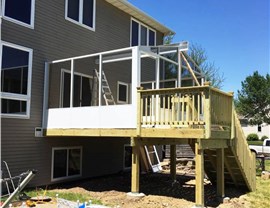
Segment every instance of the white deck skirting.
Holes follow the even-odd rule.
[[[66,129],[73,128],[122,128],[120,129],[127,128],[136,128],[136,106],[132,105],[114,105],[110,106],[96,106],[88,107],[68,108],[48,109],[48,116],[47,129],[55,129],[64,128]]]

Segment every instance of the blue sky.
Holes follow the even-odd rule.
[[[165,0],[128,0],[134,5],[177,33],[173,42],[179,42],[184,40],[201,45],[206,51],[210,62],[214,62],[216,66],[220,68],[220,72],[224,73],[225,81],[222,89],[225,91],[233,91],[236,93],[241,87],[241,83],[247,76],[252,74],[257,69],[262,76],[270,72],[270,57],[269,50],[270,35],[269,31],[270,25],[270,0]]]

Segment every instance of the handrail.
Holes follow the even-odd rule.
[[[234,121],[235,119],[235,139],[233,140],[233,144],[232,146],[235,153],[239,161],[243,174],[244,175],[250,190],[255,190],[256,184],[256,159],[254,153],[251,152],[247,143],[246,138],[241,127],[241,125],[236,113],[234,109],[233,116]]]
[[[147,126],[171,127],[204,128],[206,132],[205,138],[211,138],[211,129],[213,125],[218,125],[222,127],[226,127],[228,131],[231,127],[231,121],[233,96],[229,93],[225,93],[221,91],[206,85],[207,86],[199,86],[187,87],[173,88],[151,89],[143,90],[143,88],[137,89],[140,96],[138,103],[141,107],[140,115],[140,125]]]

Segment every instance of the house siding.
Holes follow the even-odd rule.
[[[55,1],[51,0],[45,1],[35,1],[35,22],[34,29],[27,28],[3,19],[1,31],[2,35],[1,40],[33,49],[32,81],[30,119],[2,118],[1,140],[2,144],[1,149],[1,160],[5,160],[8,164],[12,175],[17,175],[29,169],[37,169],[38,173],[34,179],[30,182],[30,186],[42,185],[51,183],[51,167],[52,147],[82,146],[83,150],[83,169],[82,178],[114,173],[123,169],[123,147],[125,143],[128,143],[128,139],[106,138],[69,138],[65,137],[57,138],[40,138],[34,137],[34,129],[42,125],[43,88],[44,74],[44,63],[48,61],[93,53],[126,47],[130,47],[130,16],[117,8],[102,0],[96,0],[96,25],[95,32],[73,23],[65,19],[65,0]],[[162,44],[163,35],[157,31],[157,44]],[[130,78],[122,77],[123,81]],[[115,86],[113,86],[115,95]],[[125,76],[129,76],[128,72]]]

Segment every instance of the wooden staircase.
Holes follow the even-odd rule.
[[[256,186],[256,170],[255,166],[256,161],[255,156],[249,149],[245,136],[243,132],[239,121],[235,112],[234,113],[233,120],[234,124],[234,128],[232,130],[235,137],[232,139],[228,148],[224,149],[224,178],[226,184],[233,184],[237,187],[241,186],[246,188],[251,191],[255,190]],[[209,149],[204,151],[204,162],[205,172],[209,178],[212,183],[216,184],[217,176],[216,171],[217,173],[217,153],[216,149]]]

